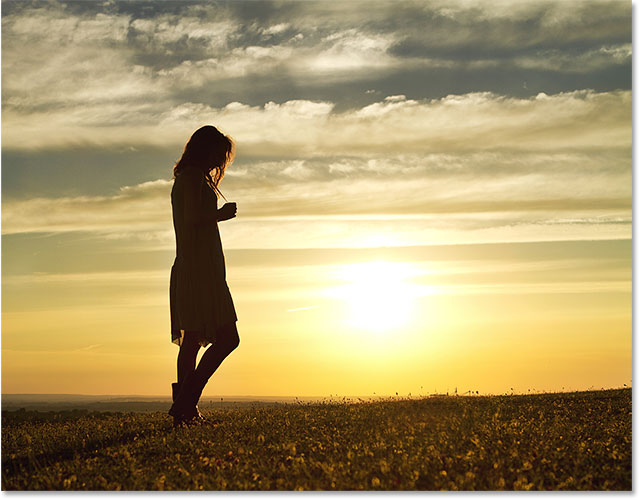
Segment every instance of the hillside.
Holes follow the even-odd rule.
[[[7,490],[111,490],[280,489],[349,490],[353,489],[488,490],[498,489],[571,490],[630,490],[632,421],[630,389],[573,393],[512,396],[438,397],[410,400],[251,405],[206,410],[211,424],[173,430],[167,413],[126,413],[77,411],[51,412],[19,411],[2,413],[2,489]]]

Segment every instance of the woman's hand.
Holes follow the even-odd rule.
[[[236,217],[237,210],[237,206],[235,202],[225,203],[222,208],[218,209],[217,213],[218,221],[223,221],[231,219]]]

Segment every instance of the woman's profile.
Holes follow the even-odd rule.
[[[174,184],[171,193],[171,200],[176,243],[176,257],[171,270],[170,287],[171,340],[180,346],[177,362],[177,383],[172,384],[173,403],[168,413],[174,418],[174,425],[204,420],[197,407],[198,400],[209,379],[223,361],[240,344],[236,325],[237,317],[232,298],[226,282],[225,261],[217,222],[233,218],[236,214],[236,203],[227,203],[221,208],[217,209],[220,182],[235,153],[234,141],[212,126],[204,126],[196,131],[187,142],[181,157],[173,169]],[[207,347],[196,368],[196,360],[200,347]]]

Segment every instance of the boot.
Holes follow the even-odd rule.
[[[171,384],[172,388],[172,401],[175,402],[180,390],[180,383],[173,383]]]
[[[175,404],[176,400],[180,391],[181,384],[179,383],[172,383],[172,399]],[[205,421],[206,419],[201,413],[199,410],[197,404],[196,407],[196,414],[197,420],[201,421]]]
[[[186,419],[181,415],[173,416],[173,424],[174,428],[180,427],[183,423],[188,425],[188,419]],[[180,392],[181,384],[177,382],[171,384],[172,388],[172,400],[174,404]],[[169,412],[171,414],[173,408],[173,404]]]
[[[191,423],[205,420],[197,408],[197,404],[205,384],[198,380],[195,372],[191,372],[187,376],[182,384],[172,384],[172,389],[174,401],[168,413],[174,417],[174,427],[184,423]]]

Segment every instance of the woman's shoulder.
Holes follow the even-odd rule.
[[[178,175],[184,175],[191,176],[204,177],[205,173],[203,169],[196,166],[188,165],[189,164],[185,165],[179,170]]]
[[[193,167],[184,167],[176,174],[175,181],[199,182],[198,183],[203,181],[205,177],[204,172],[200,169]]]

